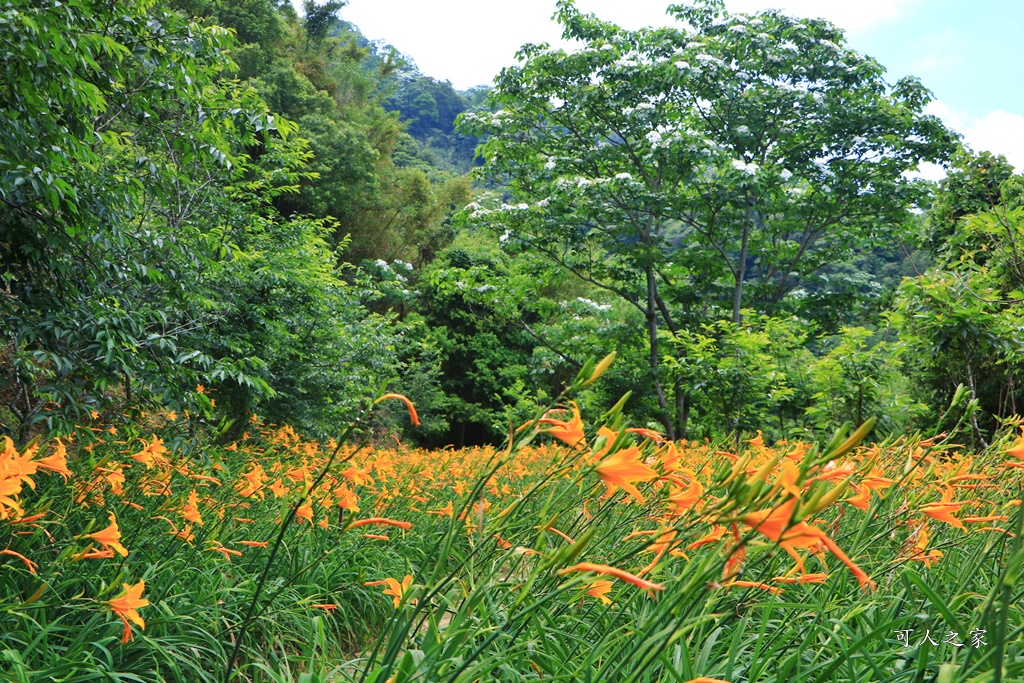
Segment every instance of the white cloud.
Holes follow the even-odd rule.
[[[904,10],[923,0],[735,0],[726,0],[727,10],[734,12],[754,12],[768,8],[775,8],[794,16],[828,19],[842,28],[851,31],[862,30],[878,24],[898,18]]]
[[[995,110],[976,120],[964,131],[965,140],[976,152],[985,150],[1004,155],[1018,171],[1024,170],[1024,116],[1000,110]]]
[[[490,83],[502,67],[515,64],[514,55],[523,44],[546,42],[562,47],[561,28],[552,18],[555,11],[555,0],[438,0],[434,2],[419,0],[351,0],[339,16],[354,23],[370,39],[383,39],[414,59],[421,72],[439,79],[449,80],[458,88]],[[577,0],[578,9],[630,29],[671,23],[665,11],[669,0],[634,0],[626,4],[619,0]],[[292,0],[301,13],[300,1]]]
[[[926,111],[941,118],[947,125],[963,135],[965,144],[976,152],[987,151],[1005,156],[1010,163],[1019,171],[1024,169],[1024,116],[1002,110],[994,110],[980,117],[972,117],[947,105],[939,100],[928,104]]]
[[[414,59],[423,72],[436,78],[450,80],[458,89],[490,82],[502,67],[515,63],[513,55],[526,42],[560,43],[561,28],[551,18],[555,10],[555,0],[440,0],[433,2],[418,0],[351,0],[341,12],[342,18],[354,22],[369,39],[383,39]],[[727,8],[734,12],[751,12],[774,7],[796,16],[825,17],[845,29],[854,31],[897,18],[906,8],[922,0],[727,0]],[[672,23],[665,10],[670,0],[576,0],[579,9],[630,29]],[[293,1],[301,14],[301,1]]]

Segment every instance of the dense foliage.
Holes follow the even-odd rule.
[[[491,443],[561,388],[589,354],[621,353],[608,382],[580,397],[586,415],[632,390],[627,412],[677,438],[748,434],[760,428],[770,439],[812,434],[835,423],[877,416],[880,435],[935,423],[961,383],[975,400],[970,439],[982,446],[1002,419],[1019,412],[1019,263],[1021,177],[1001,158],[960,149],[937,189],[907,175],[920,161],[949,159],[956,137],[921,110],[931,95],[913,78],[886,85],[880,64],[845,47],[842,32],[829,24],[779,14],[726,15],[714,1],[674,8],[688,28],[626,31],[560,3],[557,18],[582,47],[569,53],[532,45],[488,87],[462,92],[419,73],[411,60],[338,18],[344,2],[306,3],[303,16],[269,1],[170,0],[121,10],[101,3],[11,3],[6,11],[2,198],[3,345],[0,349],[0,425],[21,441],[42,430],[66,431],[85,415],[151,408],[209,410],[199,385],[217,388],[223,407],[218,428],[236,434],[252,412],[325,436],[352,411],[360,391],[403,378],[430,426],[413,437],[425,444]],[[465,175],[482,140],[476,190]]]
[[[580,680],[673,681],[997,681],[1021,679],[1022,458],[1024,286],[1024,178],[1001,157],[968,149],[925,108],[932,95],[913,77],[889,84],[878,62],[848,48],[838,27],[778,13],[728,14],[718,0],[670,6],[681,27],[627,31],[558,0],[556,16],[574,50],[528,44],[490,86],[460,92],[342,19],[346,1],[280,0],[8,0],[0,9],[0,549],[0,679],[43,680],[351,682]],[[921,161],[945,163],[948,176],[936,185],[914,177]]]

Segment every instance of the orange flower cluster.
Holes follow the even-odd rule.
[[[36,484],[33,478],[39,470],[51,471],[62,475],[66,479],[73,475],[67,466],[65,445],[59,440],[56,441],[53,453],[43,458],[36,459],[39,449],[33,444],[28,446],[20,454],[10,437],[3,436],[0,451],[0,520],[19,519],[25,515],[18,499],[24,486],[34,489]]]
[[[8,437],[0,445],[0,520],[27,525],[39,520],[25,511],[28,489],[35,489],[38,472],[49,471],[70,480],[67,497],[89,521],[68,534],[71,548],[63,557],[90,567],[137,561],[142,548],[132,530],[156,520],[173,547],[200,546],[191,553],[219,571],[238,571],[246,562],[227,563],[240,556],[257,557],[273,543],[273,526],[295,511],[291,533],[332,540],[345,534],[361,543],[384,544],[426,533],[450,529],[522,566],[547,567],[548,576],[567,576],[562,586],[580,587],[575,597],[611,605],[616,591],[643,591],[653,598],[670,588],[675,564],[715,556],[715,588],[753,588],[770,593],[815,589],[817,584],[853,577],[865,591],[876,587],[869,573],[899,562],[915,562],[927,570],[943,560],[941,537],[969,533],[1010,533],[999,526],[1020,501],[992,502],[987,493],[1004,485],[999,477],[1022,474],[1024,436],[1004,448],[1005,458],[977,458],[935,442],[908,441],[884,450],[862,447],[831,457],[801,443],[766,445],[760,435],[732,454],[704,444],[669,442],[654,430],[601,427],[589,434],[576,404],[571,404],[515,431],[542,442],[510,454],[487,447],[437,451],[380,447],[365,450],[304,440],[290,428],[261,428],[258,422],[236,443],[190,459],[174,453],[160,435],[118,442],[104,435],[104,456],[74,460],[76,475],[68,466],[66,445],[57,439],[45,458],[34,443],[19,450]],[[900,511],[898,557],[864,557],[835,541],[840,517],[872,515],[888,497]],[[523,523],[518,511],[539,486],[573,492],[573,510]],[[125,624],[124,641],[146,624],[136,611],[147,605],[141,580],[105,604]],[[755,578],[741,575],[748,558],[769,542],[793,559],[789,569]],[[637,558],[618,562],[609,555],[607,542],[589,545],[588,523],[617,516],[629,525],[613,541],[633,546],[614,556]],[[413,574],[364,583],[383,587],[396,608],[413,602]],[[30,551],[15,545],[0,551],[0,559],[21,572],[38,570]],[[302,604],[330,613],[337,605],[309,600]],[[831,555],[846,567],[830,574],[826,562]],[[419,420],[410,403],[410,420]]]

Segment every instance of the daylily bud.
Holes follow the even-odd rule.
[[[587,379],[579,386],[586,387],[593,383],[604,374],[604,373],[612,363],[616,356],[616,351],[613,351],[602,359],[594,368],[588,379]]]
[[[818,498],[816,502],[812,502],[810,509],[808,512],[808,516],[816,514],[834,503],[844,493],[851,483],[851,478],[848,477]]]

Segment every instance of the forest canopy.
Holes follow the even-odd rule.
[[[305,3],[301,16],[288,2],[176,0],[118,6],[86,0],[62,3],[17,1],[5,7],[4,125],[0,134],[1,397],[0,429],[22,441],[44,429],[60,434],[82,420],[162,407],[208,415],[213,427],[230,436],[255,413],[327,437],[367,390],[399,382],[424,415],[424,428],[406,436],[426,445],[493,443],[572,380],[589,355],[620,354],[606,381],[579,397],[584,416],[630,393],[625,409],[636,421],[678,438],[764,433],[772,439],[810,435],[837,423],[877,416],[879,434],[911,429],[971,412],[971,438],[983,444],[1002,419],[1020,411],[1020,298],[1021,176],[1001,157],[971,151],[925,107],[932,96],[918,79],[887,82],[882,64],[849,48],[842,30],[823,20],[797,19],[776,11],[729,15],[714,1],[671,6],[680,28],[625,30],[560,1],[555,16],[575,50],[527,44],[490,87],[461,92],[418,71],[413,60],[344,21],[345,2]],[[935,185],[913,175],[924,161],[947,165],[947,178]],[[396,429],[386,414],[373,429]],[[970,400],[950,415],[953,396]]]

